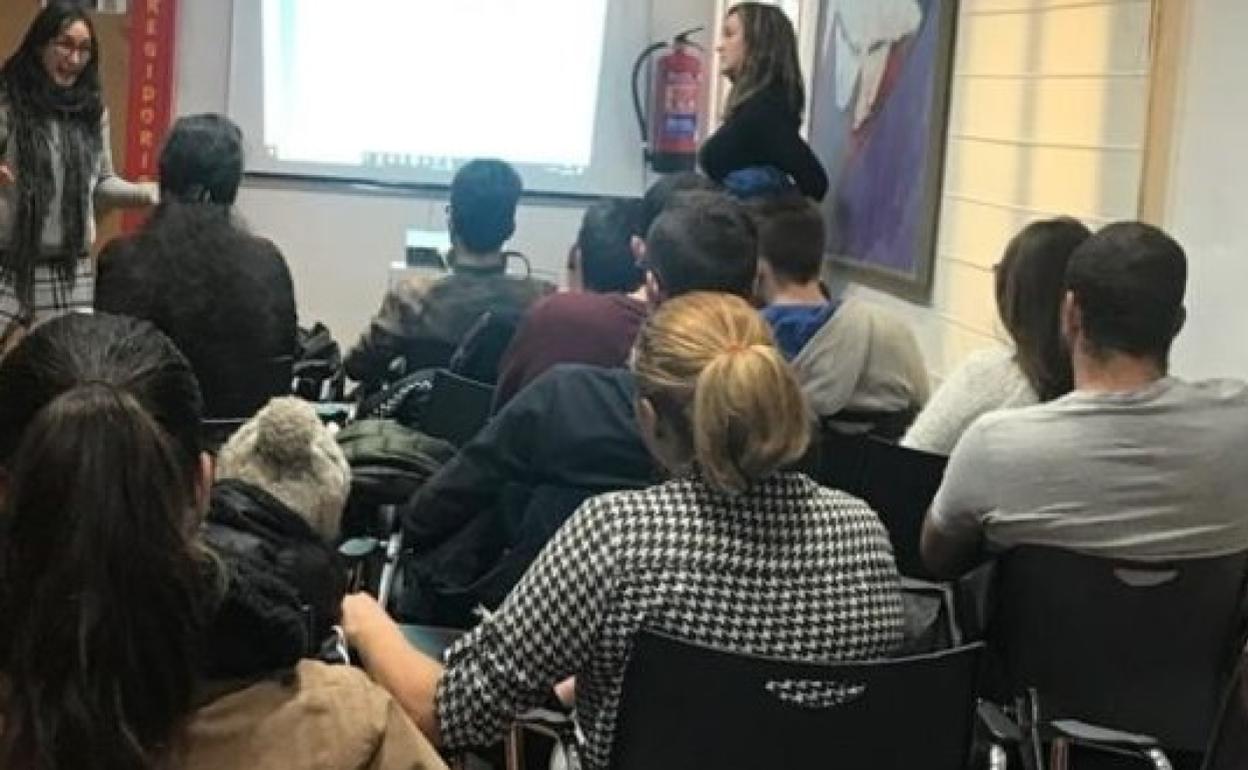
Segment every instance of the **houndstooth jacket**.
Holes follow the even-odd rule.
[[[902,640],[903,616],[900,583],[886,531],[875,514],[861,500],[821,487],[803,475],[783,473],[759,483],[741,496],[717,493],[696,477],[681,478],[646,490],[612,493],[588,500],[556,534],[497,613],[451,648],[436,699],[443,740],[448,749],[487,745],[498,739],[515,715],[545,702],[554,683],[574,674],[577,678],[577,719],[585,740],[580,755],[586,769],[607,767],[624,673],[634,637],[643,627],[733,651],[807,661],[868,659],[890,653]]]

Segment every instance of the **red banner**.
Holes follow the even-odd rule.
[[[177,0],[132,0],[130,14],[130,72],[125,169],[125,177],[133,181],[152,182],[157,180],[160,147],[172,121],[174,100],[174,74]],[[123,217],[124,232],[134,232],[147,217],[145,212],[132,212]]]

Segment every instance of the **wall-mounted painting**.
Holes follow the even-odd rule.
[[[810,111],[810,142],[827,168],[831,186],[823,205],[828,224],[828,256],[834,265],[845,267],[853,280],[917,301],[929,300],[939,215],[958,0],[825,0]]]

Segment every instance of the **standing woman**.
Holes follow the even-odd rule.
[[[95,236],[95,207],[142,207],[155,203],[155,187],[130,183],[114,175],[109,144],[109,129],[100,86],[98,43],[92,23],[83,9],[63,2],[52,2],[36,17],[18,50],[0,67],[0,352],[32,324],[74,310],[90,310],[94,292],[93,265],[88,253]]]
[[[718,52],[722,60],[722,72],[732,83],[722,126],[704,144],[699,156],[703,171],[741,198],[785,191],[795,185],[808,199],[823,200],[829,186],[825,169],[800,134],[806,95],[799,61],[797,39],[792,23],[780,8],[755,2],[742,2],[733,7],[725,18]]]

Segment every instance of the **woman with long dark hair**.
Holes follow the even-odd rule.
[[[171,341],[148,323],[118,316],[73,314],[38,326],[0,362],[0,631],[0,766],[10,770],[148,770],[216,768],[442,768],[441,762],[390,699],[357,670],[305,660],[309,640],[304,609],[294,590],[251,561],[209,554],[198,536],[213,469],[200,448],[201,399],[193,371]]]
[[[243,175],[243,134],[236,124],[220,114],[200,114],[177,119],[160,153],[160,203],[139,233],[111,240],[100,253],[95,298],[96,310],[147,319],[172,338],[193,365],[203,393],[207,418],[228,420],[251,417],[273,397],[289,394],[297,332],[296,302],[291,274],[282,253],[272,242],[249,232],[232,212]]]
[[[1072,252],[1092,234],[1082,223],[1067,217],[1030,223],[1011,240],[995,270],[995,293],[999,316],[1013,343],[1013,349],[1000,347],[975,352],[947,378],[910,428],[902,443],[913,448],[940,454],[950,454],[960,437],[975,419],[986,412],[1047,402],[1071,392],[1073,384],[1070,353],[1061,335],[1060,310],[1065,291],[1065,273]]]
[[[95,208],[145,207],[156,201],[155,187],[130,183],[115,175],[111,158],[108,120],[101,94],[98,41],[91,20],[81,5],[55,1],[42,10],[31,25],[17,51],[0,67],[0,352],[33,323],[73,310],[91,309],[93,297],[93,267],[88,253],[95,237]]]
[[[724,123],[704,144],[699,155],[702,168],[712,178],[743,198],[783,191],[795,186],[806,197],[821,201],[829,188],[825,170],[799,132],[806,106],[806,92],[800,66],[796,34],[790,20],[781,8],[754,2],[736,4],[725,17],[719,48],[722,72],[733,84],[726,104]]]

